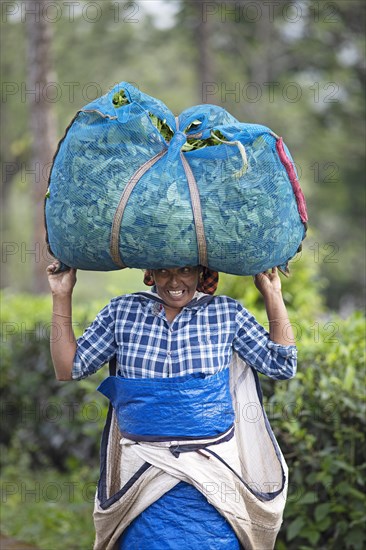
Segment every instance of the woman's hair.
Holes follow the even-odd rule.
[[[203,266],[199,266],[200,270],[199,278],[197,287],[197,291],[202,292],[206,294],[214,294],[217,288],[219,277],[219,273],[208,268]],[[149,286],[153,286],[155,283],[153,275],[153,270],[147,269],[144,273],[144,277],[143,281],[145,285]]]

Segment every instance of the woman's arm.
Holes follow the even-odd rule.
[[[292,327],[288,315],[286,307],[283,300],[281,289],[281,281],[276,268],[272,268],[271,272],[261,273],[255,276],[254,281],[256,286],[263,296],[269,323],[269,331],[271,340],[276,343],[287,346],[290,345],[295,345],[295,340]]]
[[[56,261],[47,267],[47,271],[48,279],[52,294],[53,302],[53,309],[50,340],[50,349],[57,380],[64,381],[72,379],[71,373],[77,346],[72,325],[72,294],[76,281],[76,269],[71,269],[65,272],[55,273],[59,264]]]

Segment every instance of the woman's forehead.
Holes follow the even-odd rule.
[[[192,266],[186,265],[188,266],[172,267],[167,268],[163,267],[152,271],[159,271],[163,270],[165,271],[175,273],[173,272],[178,272],[185,269],[189,269],[193,271],[194,270],[198,270],[199,266]]]

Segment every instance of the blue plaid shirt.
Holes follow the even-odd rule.
[[[136,378],[180,376],[200,372],[212,374],[229,366],[234,349],[245,362],[260,372],[274,379],[288,379],[296,374],[297,352],[295,346],[284,346],[271,341],[268,333],[242,305],[234,299],[224,296],[210,296],[197,292],[192,300],[175,318],[171,324],[167,321],[162,301],[154,291],[121,296],[113,299],[97,316],[94,322],[77,341],[77,347],[72,374],[73,379],[82,379],[94,373],[115,355],[117,359],[117,374],[126,377]]]

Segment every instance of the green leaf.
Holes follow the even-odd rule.
[[[352,465],[344,461],[335,459],[337,460],[333,460],[332,465],[338,467],[333,469],[335,470],[338,469],[344,470],[348,472],[353,473],[355,469]]]
[[[298,535],[305,524],[305,520],[304,518],[300,516],[290,523],[287,529],[287,540],[290,541],[292,540]]]
[[[331,525],[333,522],[334,524],[334,520],[332,515],[328,515],[330,516],[326,516],[323,520],[318,522],[317,525],[318,530],[322,533],[326,531]]]
[[[314,515],[316,522],[320,522],[321,521],[330,513],[331,509],[331,504],[329,503],[323,503],[316,506]]]
[[[307,527],[307,529],[302,532],[301,531],[301,536],[306,539],[313,545],[315,545],[319,540],[320,536],[320,532],[318,530],[312,529],[308,529]]]
[[[297,501],[297,504],[301,505],[306,504],[312,504],[316,503],[319,499],[317,493],[313,491],[309,491]]]
[[[121,91],[117,92],[113,95],[112,102],[115,107],[118,108],[125,105],[129,104],[129,101],[125,94],[124,90],[119,90]]]
[[[353,487],[350,483],[346,481],[343,481],[337,485],[335,489],[336,489],[336,493],[337,493],[343,496],[351,496],[357,499],[362,501],[366,498],[364,494]]]
[[[356,371],[354,366],[350,364],[349,364],[346,369],[343,385],[345,390],[350,391],[353,385],[355,377]]]

